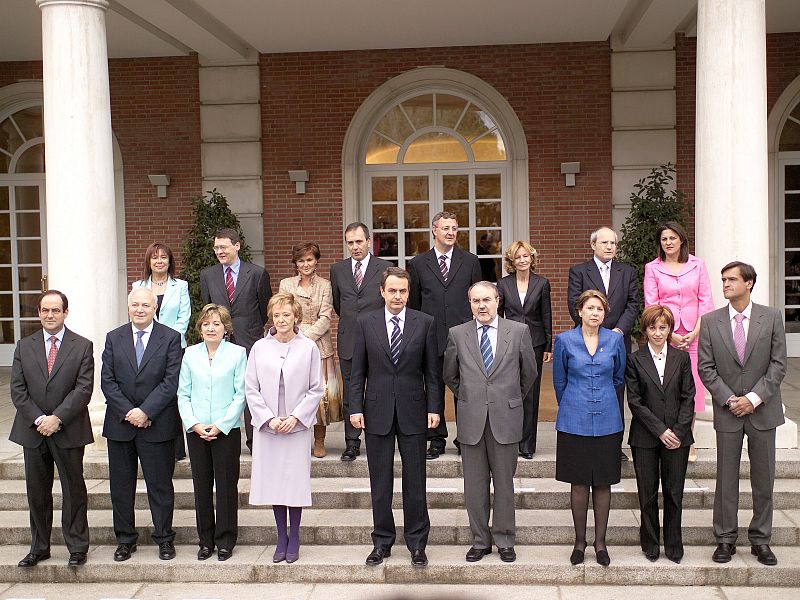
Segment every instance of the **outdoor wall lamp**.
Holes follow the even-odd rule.
[[[170,184],[170,177],[165,174],[155,174],[153,175],[148,175],[149,180],[151,184],[157,188],[157,198],[167,198],[167,188]]]
[[[296,186],[296,194],[306,194],[305,184],[309,179],[309,174],[307,170],[290,170],[288,172],[290,181],[295,182]]]
[[[561,174],[564,174],[566,177],[566,181],[565,185],[568,187],[574,187],[576,184],[575,174],[580,173],[580,162],[567,162],[565,163],[561,163]]]

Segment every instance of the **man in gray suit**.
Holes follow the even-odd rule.
[[[753,303],[750,296],[756,281],[756,272],[752,266],[738,261],[727,264],[722,270],[723,293],[730,305],[702,316],[698,353],[698,369],[700,377],[712,396],[717,445],[717,469],[713,519],[713,527],[717,545],[712,557],[715,562],[728,563],[735,551],[738,528],[739,473],[743,438],[747,434],[753,504],[753,516],[748,529],[751,552],[764,565],[777,565],[777,559],[769,546],[772,530],[773,503],[772,499],[775,471],[775,444],[776,428],[784,422],[780,385],[785,375],[787,363],[785,334],[780,312],[773,308]]]
[[[523,399],[538,377],[530,332],[527,325],[497,317],[499,299],[497,289],[493,284],[483,281],[470,286],[468,296],[474,320],[450,329],[444,357],[443,380],[459,398],[457,429],[461,447],[464,477],[464,496],[474,542],[466,556],[467,562],[476,562],[491,552],[492,542],[497,546],[502,562],[512,562],[517,558],[514,550],[515,532],[514,478],[523,424]],[[494,510],[491,531],[489,525],[490,503],[489,478],[494,484]]]
[[[30,551],[17,565],[21,567],[31,567],[49,558],[53,513],[53,491],[54,463],[58,470],[63,496],[61,515],[63,536],[70,555],[67,565],[76,567],[85,563],[89,544],[89,533],[87,517],[87,493],[83,473],[84,446],[93,442],[88,406],[93,389],[94,364],[92,343],[63,326],[68,313],[68,298],[58,290],[51,290],[39,296],[38,311],[42,329],[18,342],[13,359],[10,390],[12,402],[17,410],[9,439],[23,447],[32,541]]]

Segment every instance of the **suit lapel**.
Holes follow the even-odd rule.
[[[449,283],[453,281],[458,271],[463,263],[463,257],[462,252],[459,248],[454,248],[451,256],[449,272],[447,281],[445,282],[445,286],[449,285]]]
[[[535,275],[531,274],[529,276],[529,283],[524,300],[522,306],[524,315],[526,307],[531,300],[533,296],[534,289],[541,285],[541,281],[538,277],[534,279]],[[517,294],[517,299],[519,299],[519,295]]]
[[[677,371],[678,365],[678,357],[675,351],[667,349],[663,386],[662,387],[666,389],[667,386],[672,377],[674,376]]]
[[[466,343],[470,353],[481,371],[485,373],[484,365],[481,353],[479,348],[477,336],[477,326],[475,320],[469,321],[470,325],[471,326],[465,327]]]
[[[639,362],[645,372],[654,382],[659,388],[664,388],[661,382],[651,354],[650,353],[649,348],[645,342],[645,347],[638,351],[639,357]],[[666,372],[665,374],[665,384],[666,382]]]
[[[447,282],[443,279],[442,275],[436,256],[435,250],[432,249],[424,255],[425,262],[429,268],[434,274],[436,278],[443,287],[447,287]],[[451,279],[450,274],[448,274],[450,279]],[[452,258],[451,260],[451,266],[452,264]]]
[[[176,281],[170,277],[167,284],[162,301],[161,309],[163,310],[164,306],[167,306],[174,294],[178,286],[177,281]]]
[[[379,274],[380,269],[376,260],[374,256],[370,255],[370,260],[369,260],[363,277],[361,289],[365,289],[366,285],[371,279]],[[350,272],[350,279],[352,283],[355,290],[355,280],[353,276],[352,272]]]
[[[406,320],[403,331],[402,338],[399,349],[399,361],[403,356],[404,350],[415,331],[418,324],[416,316],[407,309],[406,312]]]
[[[748,361],[756,343],[760,336],[762,331],[764,314],[758,305],[753,304],[751,311],[751,318],[747,334],[744,363],[746,364]]]
[[[741,365],[733,340],[733,336],[731,326],[728,318],[728,308],[727,306],[718,312],[718,316],[717,327],[724,344],[731,356],[737,363]]]
[[[133,338],[133,330],[130,323],[119,332],[120,340],[120,346],[122,347],[123,351],[129,360],[134,373],[137,373],[137,368]]]
[[[161,327],[165,327],[154,322],[145,351],[138,369],[138,372],[142,370],[150,359],[155,354],[162,343],[162,335]],[[135,352],[134,357],[133,365],[136,366],[135,356]]]
[[[235,286],[234,290],[233,299],[231,303],[236,302],[240,294],[240,289],[242,289],[249,278],[251,274],[251,270],[249,264],[244,262],[245,261],[240,261],[240,265],[239,272]],[[225,289],[225,293],[227,297],[227,289]]]
[[[611,267],[609,274],[609,285],[607,295],[609,299],[614,293],[619,284],[622,277],[622,269],[621,264],[616,261],[617,260],[612,260]]]
[[[391,363],[391,352],[389,343],[388,332],[384,318],[385,313],[382,311],[375,311],[372,315],[371,322],[374,333]]]
[[[587,263],[587,273],[590,279],[594,285],[596,290],[603,292],[605,291],[605,287],[603,281],[596,263],[594,259],[590,259]],[[610,284],[609,287],[610,290]]]
[[[509,344],[510,346],[511,337],[508,325],[503,319],[498,319],[498,327],[496,345],[495,351],[491,367],[487,373],[487,377],[491,376],[503,359],[508,350]],[[481,363],[483,362],[481,356]]]
[[[58,351],[52,370],[49,376],[50,378],[54,377],[65,361],[73,349],[72,333],[66,328],[62,341],[61,346]],[[46,363],[45,365],[45,372],[46,370]]]
[[[47,347],[44,338],[44,334],[41,334],[36,341],[35,337],[32,341],[32,351],[36,362],[39,366],[41,368],[43,377],[48,378],[47,367]]]

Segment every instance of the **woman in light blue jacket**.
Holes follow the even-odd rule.
[[[245,349],[226,340],[232,329],[231,317],[227,309],[215,304],[208,304],[202,309],[197,321],[197,328],[204,341],[187,348],[182,363],[178,393],[178,404],[184,429],[187,433],[187,443],[192,470],[199,544],[198,560],[208,560],[216,545],[218,560],[223,561],[230,558],[238,536],[238,489],[242,415],[245,403],[245,376],[247,361]],[[216,520],[214,512],[214,487],[216,483]]]

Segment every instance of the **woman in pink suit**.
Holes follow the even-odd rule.
[[[250,505],[272,505],[277,529],[277,545],[272,561],[294,563],[299,558],[299,528],[303,507],[311,506],[311,485],[310,481],[312,429],[323,392],[320,353],[315,343],[301,333],[297,325],[302,319],[302,307],[292,294],[281,292],[270,298],[267,315],[273,324],[266,336],[254,344],[249,356],[245,378],[246,398],[251,413],[254,433],[252,459]],[[291,527],[287,534],[287,511]]]
[[[657,234],[658,246],[658,258],[645,265],[644,288],[645,307],[658,304],[668,307],[674,315],[675,324],[670,343],[675,347],[688,352],[691,360],[691,367],[696,389],[694,407],[695,413],[705,411],[705,390],[697,372],[697,349],[702,315],[715,310],[706,264],[702,260],[690,254],[688,248],[688,237],[682,226],[676,222],[667,222],[660,226]],[[696,450],[692,445],[689,460],[693,463],[696,459]]]

